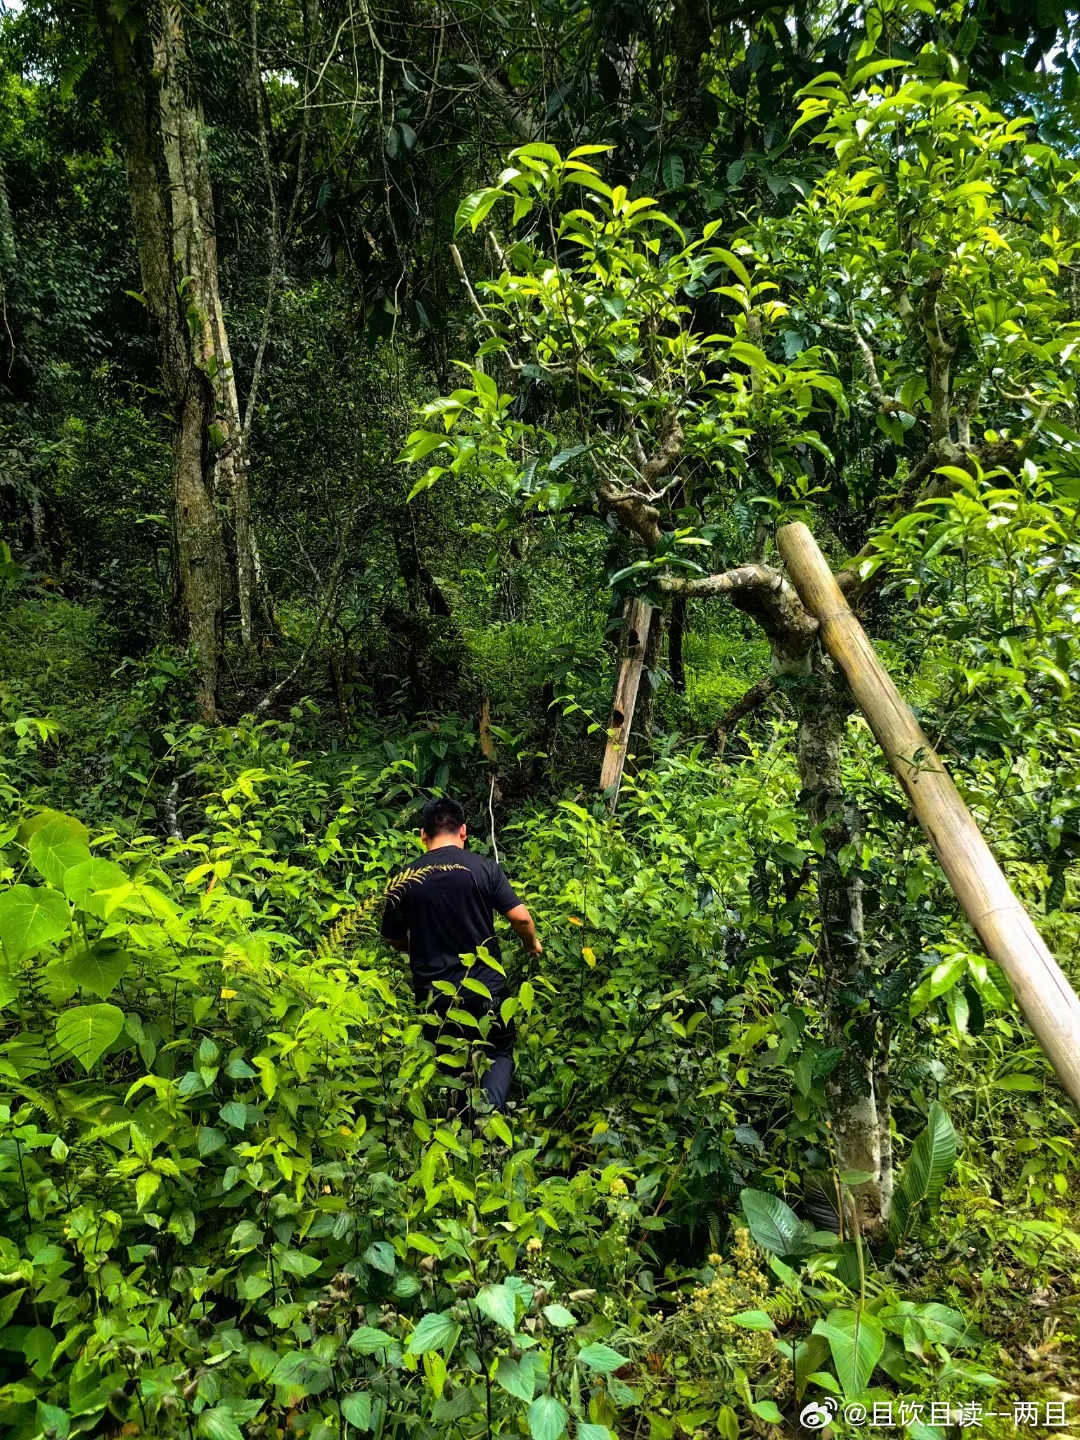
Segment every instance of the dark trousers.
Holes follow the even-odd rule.
[[[429,1037],[437,1044],[440,1037],[466,1041],[473,1048],[480,1049],[491,1063],[481,1078],[481,1085],[488,1103],[497,1111],[506,1111],[513,1073],[513,1048],[516,1037],[516,1028],[512,1021],[508,1024],[502,1021],[498,1011],[505,995],[496,993],[490,1000],[469,991],[460,991],[454,997],[417,988],[417,1001],[429,1009],[425,1021]],[[447,1016],[450,1009],[461,1009],[481,1021],[487,1015],[492,1020],[485,1040],[477,1029]],[[456,1074],[456,1068],[443,1065],[444,1072]]]

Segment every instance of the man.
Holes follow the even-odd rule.
[[[429,800],[422,811],[420,835],[426,854],[402,867],[389,882],[381,935],[397,950],[408,955],[418,1004],[429,1002],[442,1021],[441,1031],[465,1036],[466,1032],[445,1019],[450,1008],[462,1008],[477,1018],[492,1017],[486,1047],[492,1063],[481,1081],[486,1097],[495,1110],[505,1111],[512,1077],[515,1028],[502,1022],[499,1010],[505,984],[503,975],[479,956],[468,968],[462,958],[483,949],[497,962],[502,957],[494,929],[494,912],[504,915],[528,952],[539,957],[543,949],[528,909],[521,903],[498,864],[466,849],[467,831],[463,808],[451,798]],[[481,982],[491,994],[491,1000],[462,984],[466,976]],[[451,982],[457,991],[453,996],[432,988],[439,981]]]

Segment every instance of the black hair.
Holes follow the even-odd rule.
[[[421,813],[421,828],[430,840],[447,833],[456,833],[466,822],[465,812],[457,801],[449,797],[430,799],[425,805]]]

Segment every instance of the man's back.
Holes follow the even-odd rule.
[[[505,914],[521,904],[500,867],[494,862],[459,846],[440,846],[405,864],[390,881],[381,932],[387,939],[401,940],[408,936],[408,949],[416,990],[421,996],[439,979],[459,985],[467,973],[484,984],[495,995],[505,984],[499,972],[478,960],[467,970],[460,957],[484,947],[495,960],[502,959],[494,928],[494,912]]]

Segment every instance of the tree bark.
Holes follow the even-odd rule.
[[[154,92],[148,55],[142,54],[144,43],[104,0],[97,0],[96,12],[111,70],[144,294],[161,361],[163,385],[173,426],[171,473],[174,561],[174,616],[179,634],[196,652],[198,714],[204,721],[215,724],[223,551],[219,514],[214,500],[212,466],[208,455],[209,429],[214,410],[214,393],[205,370],[200,365],[188,322],[188,299],[175,269],[173,205],[162,170],[163,112]]]
[[[166,0],[162,0],[154,45],[163,150],[168,174],[174,252],[182,268],[181,285],[185,284],[186,318],[191,331],[194,363],[209,379],[214,403],[210,434],[214,445],[213,480],[215,493],[228,503],[232,516],[235,548],[236,592],[242,644],[253,644],[252,603],[258,569],[251,512],[248,471],[237,389],[219,285],[213,198],[207,164],[204,123],[199,102],[193,91],[180,10]]]
[[[875,1023],[859,1013],[858,992],[865,964],[862,879],[854,863],[844,875],[839,852],[858,838],[862,826],[858,810],[844,793],[840,755],[847,717],[853,707],[847,688],[827,657],[818,653],[801,709],[797,753],[803,796],[811,825],[825,842],[818,868],[820,927],[819,953],[826,997],[826,1044],[841,1050],[841,1059],[825,1083],[839,1172],[866,1172],[872,1179],[849,1186],[861,1230],[873,1234],[883,1222],[880,1120],[874,1080]]]

